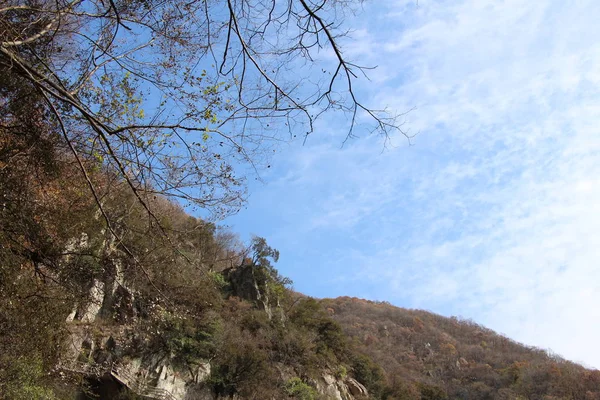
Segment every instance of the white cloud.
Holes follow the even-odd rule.
[[[284,272],[293,275],[302,290],[321,296],[350,294],[391,301],[396,304],[470,317],[527,344],[550,348],[568,358],[600,368],[600,350],[590,346],[600,334],[600,271],[597,254],[600,247],[600,88],[600,46],[597,42],[597,22],[600,18],[600,10],[593,1],[570,2],[509,0],[499,1],[466,0],[449,2],[423,1],[387,1],[367,9],[368,19],[358,19],[360,43],[351,53],[368,64],[379,64],[383,70],[376,81],[362,88],[374,101],[403,110],[418,106],[408,117],[411,128],[422,131],[411,148],[398,141],[399,147],[379,154],[381,144],[372,138],[359,140],[340,152],[333,123],[319,126],[325,140],[290,150],[278,162],[288,172],[260,190],[252,202],[264,203],[251,211],[262,215],[276,246],[282,250]]]

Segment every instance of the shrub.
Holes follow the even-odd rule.
[[[291,322],[300,329],[307,330],[314,332],[318,336],[316,352],[326,361],[331,362],[338,362],[347,358],[348,348],[347,338],[344,333],[340,325],[327,314],[319,302],[311,298],[309,298],[298,303],[290,315]]]
[[[222,290],[226,288],[229,284],[225,278],[221,273],[217,272],[209,272],[209,275],[211,279],[217,288]]]
[[[44,376],[42,362],[38,359],[18,359],[13,362],[9,369],[0,375],[4,381],[0,386],[0,394],[4,399],[11,400],[53,400],[57,399],[52,390],[43,385]]]
[[[344,380],[347,376],[347,369],[344,365],[340,365],[337,370],[335,375],[336,375],[337,378]]]
[[[185,365],[194,364],[211,357],[216,351],[216,343],[222,330],[220,321],[217,317],[210,315],[206,315],[204,320],[193,319],[186,317],[165,310],[158,313],[150,328],[153,342],[150,346],[157,351],[161,351],[167,354],[173,354],[176,356],[174,360],[176,364]]]
[[[448,395],[442,388],[424,383],[418,383],[418,387],[421,394],[421,400],[444,400],[448,399]]]
[[[246,332],[241,332],[233,326],[226,337],[211,369],[211,374],[208,381],[215,393],[222,396],[230,396],[234,394],[238,394],[243,397],[266,390],[270,385],[271,372],[268,365],[266,352],[258,346],[254,337]]]
[[[364,355],[355,355],[352,359],[352,367],[354,378],[363,384],[374,398],[380,398],[385,388],[385,379],[382,368],[373,362],[370,358]]]
[[[313,400],[317,398],[317,394],[316,390],[307,384],[303,382],[300,378],[294,377],[287,381],[285,387],[285,391],[289,396],[299,400]]]

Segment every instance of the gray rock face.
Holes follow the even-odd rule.
[[[266,295],[259,286],[259,283],[255,275],[254,267],[250,265],[243,265],[238,267],[229,268],[223,271],[223,274],[230,283],[231,290],[233,295],[246,300],[264,305]]]
[[[192,370],[185,371],[173,368],[168,360],[157,358],[143,359],[135,359],[120,363],[120,364],[112,369],[111,373],[116,379],[139,395],[151,398],[174,400],[183,400],[197,397],[190,397],[188,391],[193,385],[203,382],[210,374],[210,366],[207,362],[202,364]]]
[[[83,313],[81,317],[81,322],[94,322],[102,306],[103,300],[105,296],[104,283],[94,279],[93,285],[90,291],[89,302]]]
[[[334,376],[327,374],[323,374],[323,380],[325,383],[322,394],[337,400],[346,400],[342,396],[340,389],[338,386],[338,382]]]
[[[261,279],[259,273],[257,277],[256,267],[249,265],[244,265],[230,268],[223,271],[223,274],[230,283],[230,287],[233,295],[235,296],[254,303],[265,312],[270,321],[274,316],[284,322],[285,316],[279,305],[279,300],[275,298],[269,292],[267,285]]]
[[[364,398],[368,396],[368,391],[364,386],[354,379],[349,377],[343,378],[337,378],[329,373],[324,373],[320,380],[311,382],[313,385],[321,395],[325,396],[325,398],[333,400],[354,400],[357,398]]]
[[[352,378],[347,378],[346,382],[345,382],[350,392],[353,396],[367,396],[368,392],[364,385],[363,385],[354,379]]]

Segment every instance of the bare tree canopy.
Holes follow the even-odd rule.
[[[347,137],[352,137],[360,118],[367,117],[371,122],[369,129],[387,137],[393,130],[402,132],[398,116],[365,106],[354,89],[356,80],[365,76],[365,68],[345,59],[339,41],[346,33],[342,28],[342,13],[355,2],[338,0],[286,0],[282,1],[234,0],[8,0],[0,9],[0,72],[35,88],[50,122],[79,161],[82,173],[87,174],[85,160],[97,161],[109,167],[125,180],[141,202],[147,195],[162,194],[211,211],[220,216],[237,211],[244,200],[244,178],[236,175],[234,165],[245,163],[253,167],[260,161],[272,142],[297,134],[309,135],[313,131],[313,121],[325,112],[338,111],[348,115]],[[314,59],[320,51],[335,61],[326,73],[314,74],[323,67]],[[2,108],[11,100],[9,94],[3,94]],[[8,125],[6,114],[2,123]],[[94,184],[88,179],[92,192]]]

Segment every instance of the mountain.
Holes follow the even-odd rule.
[[[353,298],[313,299],[290,290],[291,282],[274,268],[280,253],[259,236],[243,245],[232,231],[188,214],[181,206],[149,191],[136,192],[97,157],[73,158],[54,133],[26,134],[45,127],[43,115],[33,115],[10,129],[0,126],[0,398],[9,400],[62,399],[266,399],[416,399],[474,399],[585,400],[600,399],[600,374],[541,350],[522,346],[472,322]]]
[[[492,331],[469,320],[445,317],[421,310],[410,310],[396,307],[384,302],[372,302],[355,298],[344,297],[335,299],[327,299],[320,301],[333,319],[342,326],[345,334],[358,351],[369,356],[377,373],[356,377],[375,393],[384,393],[389,386],[398,393],[388,398],[409,399],[435,399],[439,398],[460,399],[600,399],[600,371],[587,369],[544,350],[525,346]]]

